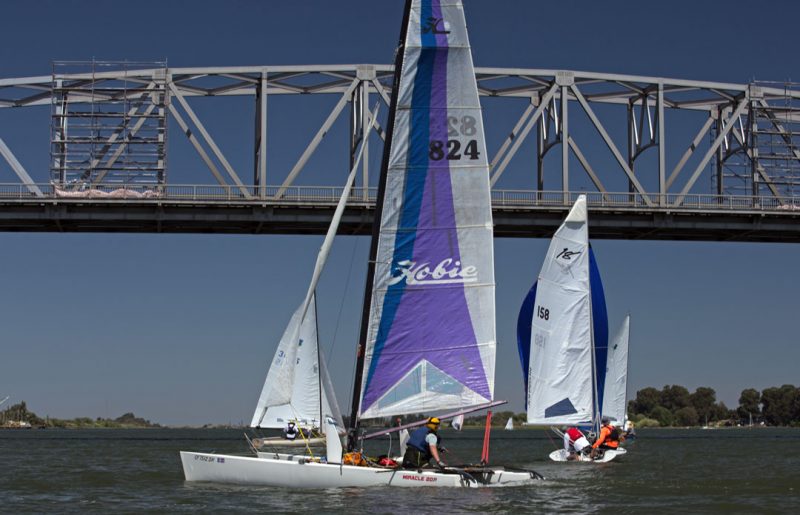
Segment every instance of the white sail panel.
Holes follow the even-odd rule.
[[[621,426],[625,423],[626,409],[628,359],[628,352],[630,321],[630,315],[626,315],[618,332],[611,341],[608,352],[602,415],[610,418],[613,425]]]
[[[528,375],[528,397],[527,420],[528,424],[549,425],[572,424],[593,421],[594,389],[593,384],[591,302],[589,270],[588,224],[585,196],[581,195],[552,239],[539,277],[533,314]]]
[[[320,426],[320,404],[321,396],[317,343],[316,314],[315,306],[313,302],[302,325],[298,328],[302,314],[302,305],[295,311],[277,348],[251,423],[251,427],[278,428],[285,427],[288,421],[292,420],[304,427]],[[292,339],[295,334],[299,335],[295,356],[295,364],[291,382],[288,382],[280,375],[272,371],[281,369],[284,362],[289,359],[287,350],[292,344]],[[270,406],[269,399],[282,397],[291,399],[290,403]]]
[[[481,112],[461,1],[415,0],[412,4],[401,69],[389,154],[367,334],[359,416],[366,418],[469,406],[492,400],[494,384],[495,346],[494,284],[491,207],[488,166]]]

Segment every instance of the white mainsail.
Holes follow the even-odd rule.
[[[621,426],[625,423],[626,411],[627,378],[628,366],[628,351],[630,324],[630,315],[627,314],[618,332],[610,342],[608,352],[602,414],[609,417],[614,425]]]
[[[592,422],[594,418],[595,394],[593,358],[593,340],[589,262],[588,225],[586,197],[581,194],[573,206],[564,222],[555,233],[539,276],[532,323],[528,377],[527,423],[537,425],[560,425]]]
[[[506,430],[514,430],[513,417],[509,417],[506,424],[504,428]]]
[[[403,49],[394,119],[390,134],[385,181],[365,343],[365,355],[358,417],[368,418],[472,406],[493,400],[495,356],[495,294],[493,260],[493,232],[488,165],[482,118],[463,9],[460,1],[412,1]]]

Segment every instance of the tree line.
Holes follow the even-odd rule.
[[[699,387],[692,393],[681,385],[666,385],[660,390],[653,387],[644,388],[638,391],[635,398],[628,403],[628,417],[640,427],[654,426],[667,427],[673,426],[720,425],[732,426],[739,425],[760,424],[774,426],[800,426],[800,388],[788,384],[780,387],[770,387],[761,391],[751,388],[743,390],[738,400],[739,404],[736,408],[728,408],[722,401],[717,401],[715,389],[707,387]]]
[[[160,425],[136,416],[132,413],[126,413],[114,419],[98,417],[94,419],[87,417],[80,417],[72,419],[60,419],[48,417],[43,418],[29,410],[26,403],[23,401],[0,411],[0,428],[77,428],[142,428],[161,427]]]

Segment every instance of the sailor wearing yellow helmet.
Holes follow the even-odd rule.
[[[426,425],[411,433],[403,460],[403,468],[420,468],[428,465],[431,459],[439,468],[443,468],[447,465],[440,459],[439,450],[441,439],[437,434],[440,424],[440,420],[436,417],[432,417],[427,420]]]

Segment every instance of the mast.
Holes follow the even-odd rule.
[[[629,344],[630,340],[630,311],[627,315],[628,335],[626,346],[625,379],[625,392],[624,399],[623,420],[622,422],[624,430],[624,426],[627,421],[627,407],[628,369],[629,362],[630,356],[630,348]]]
[[[319,412],[320,416],[319,421],[319,428],[324,429],[324,417],[323,412],[324,408],[323,403],[323,387],[321,374],[322,366],[321,362],[322,358],[322,354],[320,350],[319,331],[318,317],[315,314],[315,328],[317,337],[316,339],[317,369],[317,378],[319,401]],[[314,299],[314,313],[317,313],[316,291],[315,290]]]
[[[384,145],[372,232],[362,312],[361,327],[357,351],[357,357],[352,399],[350,422],[350,430],[348,438],[348,450],[352,450],[355,446],[359,424],[358,415],[360,404],[361,388],[365,358],[365,351],[368,334],[371,302],[380,230],[380,221],[382,213],[388,167],[395,123],[395,115],[408,26],[412,4],[412,0],[406,0],[399,42],[395,58],[393,85],[387,124],[387,133]]]
[[[592,425],[599,437],[600,419],[599,412],[601,408],[599,405],[599,400],[597,376],[597,364],[595,344],[594,323],[594,312],[592,298],[592,292],[591,275],[588,282],[589,286],[589,320],[591,348],[592,374],[593,404]],[[589,244],[586,246],[591,254],[591,245]],[[591,259],[587,259],[588,265],[591,268]],[[588,220],[587,222],[587,242],[588,240]]]

